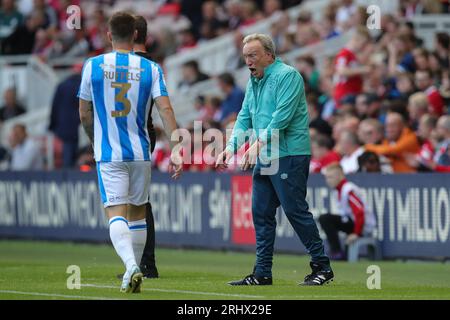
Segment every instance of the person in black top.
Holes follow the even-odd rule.
[[[38,11],[34,11],[26,20],[24,24],[18,26],[13,33],[3,40],[0,54],[7,55],[32,54],[33,50],[35,44],[36,34],[39,29],[44,25],[45,20],[45,16],[42,12]]]
[[[78,130],[80,124],[79,107],[79,101],[77,95],[80,86],[82,66],[81,64],[75,64],[72,69],[72,74],[58,84],[57,88],[53,97],[51,113],[50,117],[49,130],[53,132],[63,143],[63,168],[71,168],[75,166],[77,156],[79,139]]]
[[[146,219],[147,225],[147,238],[140,264],[140,268],[146,278],[158,278],[159,276],[156,266],[155,257],[155,229],[153,213],[150,201],[147,205]],[[151,61],[152,60],[150,55],[146,50],[145,44],[147,37],[147,23],[144,17],[140,16],[135,16],[135,24],[137,32],[137,36],[134,43],[134,53]],[[153,105],[153,101],[152,100],[147,123],[147,129],[149,134],[152,153],[154,151],[156,140],[156,132],[152,122],[152,117],[151,117]],[[136,257],[137,261],[140,257]]]

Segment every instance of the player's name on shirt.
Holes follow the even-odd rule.
[[[129,81],[127,80],[134,81],[140,81],[141,76],[140,72],[145,71],[141,68],[139,68],[131,66],[120,66],[113,65],[101,64],[100,67],[102,68],[103,72],[104,79],[106,79],[118,81]],[[119,71],[118,69],[128,70],[126,71]],[[135,70],[139,72],[135,72],[137,73],[132,72],[131,71]]]

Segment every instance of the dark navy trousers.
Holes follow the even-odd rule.
[[[288,156],[273,161],[279,161],[279,169],[275,174],[267,175],[261,173],[261,169],[268,166],[257,162],[253,172],[252,207],[253,221],[256,233],[256,262],[254,270],[254,274],[259,277],[271,277],[274,246],[276,231],[276,209],[281,205],[291,225],[311,256],[311,261],[320,265],[327,269],[331,268],[329,258],[325,255],[323,243],[320,237],[316,224],[306,201],[307,183],[309,171],[310,156]]]

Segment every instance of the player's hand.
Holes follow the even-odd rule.
[[[178,179],[181,175],[183,168],[182,156],[181,155],[178,151],[172,151],[170,158],[169,169],[169,173],[173,173],[172,176],[173,179]]]
[[[215,168],[222,169],[222,170],[228,168],[228,163],[231,158],[232,158],[233,154],[232,152],[226,149],[224,151],[219,154],[216,161]]]
[[[245,171],[246,170],[250,168],[253,168],[256,164],[256,162],[260,152],[262,144],[259,140],[256,140],[245,153],[243,157],[243,161],[241,167],[241,169]]]
[[[346,240],[346,244],[349,245],[350,245],[356,241],[359,237],[360,236],[354,233],[353,233],[349,235],[348,236]]]

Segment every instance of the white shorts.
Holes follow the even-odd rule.
[[[139,206],[148,202],[149,196],[149,187],[151,179],[151,161],[135,161],[133,162],[97,162],[97,172],[101,197],[105,208],[111,206],[129,204]]]

